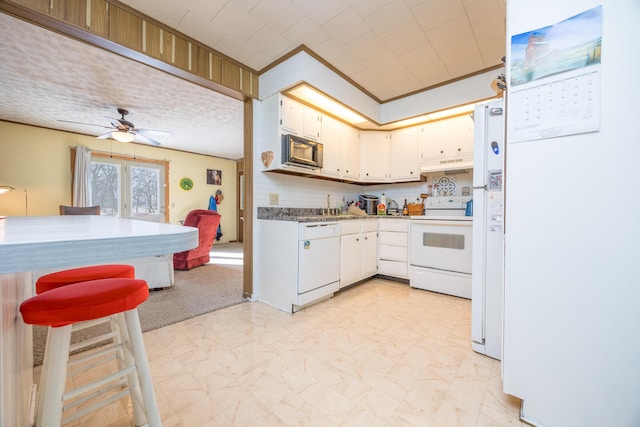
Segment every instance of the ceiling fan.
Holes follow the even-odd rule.
[[[83,125],[96,126],[111,129],[110,131],[104,134],[97,136],[97,139],[113,138],[121,142],[132,142],[136,140],[156,146],[160,146],[162,144],[147,135],[150,134],[172,136],[172,132],[147,129],[139,129],[131,122],[125,119],[125,116],[129,114],[128,110],[121,108],[116,108],[121,117],[117,119],[111,118],[111,126],[107,126],[92,124],[63,120],[58,121]]]

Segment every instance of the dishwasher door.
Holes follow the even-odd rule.
[[[302,240],[299,241],[298,290],[298,294],[302,294],[339,281],[340,259],[340,238],[336,236],[332,237],[320,238]]]

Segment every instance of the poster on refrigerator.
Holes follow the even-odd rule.
[[[559,22],[524,33],[512,36],[510,56],[509,121],[508,134],[510,143],[516,143],[598,131],[600,126],[600,76],[602,25],[602,5]]]

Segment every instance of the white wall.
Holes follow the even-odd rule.
[[[640,279],[638,273],[638,244],[640,240],[639,201],[634,188],[640,177],[637,125],[640,109],[637,102],[640,86],[637,76],[640,59],[633,49],[634,41],[640,39],[640,3],[636,0],[574,0],[563,2],[552,0],[509,0],[507,12],[507,37],[558,22],[601,4],[603,8],[600,121],[599,132],[513,144],[507,135],[506,216],[504,376],[505,391],[523,399],[523,416],[540,426],[640,426],[640,345],[637,341],[640,328]],[[512,117],[507,101],[507,121]]]

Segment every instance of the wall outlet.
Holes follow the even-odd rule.
[[[269,193],[269,204],[272,205],[278,205],[279,203],[279,194],[277,193]]]

